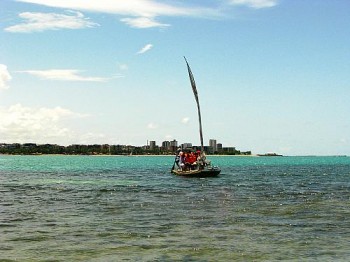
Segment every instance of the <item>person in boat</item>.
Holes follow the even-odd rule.
[[[198,149],[195,153],[196,159],[196,161],[197,163],[200,158],[200,152]]]
[[[200,151],[197,151],[198,156],[197,159],[197,163],[199,167],[199,169],[204,169],[204,167],[205,167],[207,163],[205,153]]]
[[[183,152],[181,150],[179,153],[179,165],[181,170],[184,170],[185,168],[185,156]]]
[[[192,171],[193,170],[197,168],[197,157],[195,153],[193,152],[191,152],[188,156],[188,161],[187,159],[189,166],[189,167]]]
[[[180,159],[180,154],[181,150],[179,147],[176,153],[175,162],[176,166],[177,164],[178,170],[180,167],[180,163],[179,165]]]
[[[186,171],[190,170],[191,165],[189,161],[190,161],[189,153],[185,153],[184,155],[184,159],[185,165],[184,170]]]

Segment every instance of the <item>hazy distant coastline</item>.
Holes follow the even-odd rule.
[[[63,146],[55,144],[46,144],[24,143],[25,144],[15,143],[10,144],[4,143],[0,143],[0,154],[17,155],[97,155],[126,155],[130,156],[135,155],[139,156],[150,155],[174,155],[179,147],[178,146],[166,147],[159,147],[141,146],[141,147],[129,145],[114,145],[102,144],[84,145],[76,144],[67,146]],[[205,147],[206,154],[211,155],[229,155],[250,156],[252,155],[251,151],[244,152],[237,150],[233,147],[228,151],[219,151],[212,152],[209,147]],[[194,146],[186,149],[198,150],[201,147]]]

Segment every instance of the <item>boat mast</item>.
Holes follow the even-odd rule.
[[[201,115],[200,108],[199,99],[197,90],[194,78],[192,72],[188,63],[185,57],[184,58],[186,62],[189,76],[193,92],[196,100],[198,112],[199,124],[200,139],[201,145],[201,152],[203,155],[204,151],[203,139],[202,126]]]

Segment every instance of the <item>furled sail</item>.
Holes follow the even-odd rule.
[[[189,76],[192,88],[197,104],[198,113],[199,121],[200,140],[201,144],[201,150],[202,154],[204,153],[203,136],[202,129],[202,125],[200,108],[199,99],[197,90],[195,81],[190,67],[185,57],[184,58],[186,62]]]

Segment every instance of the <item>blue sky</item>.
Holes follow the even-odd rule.
[[[199,144],[197,113],[183,55],[189,62],[196,81],[201,103],[205,145],[211,137],[226,146],[233,146],[241,150],[250,150],[254,153],[276,152],[287,155],[319,155],[350,154],[350,51],[350,2],[346,0],[305,1],[301,0],[240,0],[166,1],[144,0],[113,1],[63,0],[1,0],[0,8],[0,143],[24,142],[68,144],[79,143],[89,144],[97,143],[145,145],[148,140],[162,141],[175,139],[182,143],[189,142]]]

